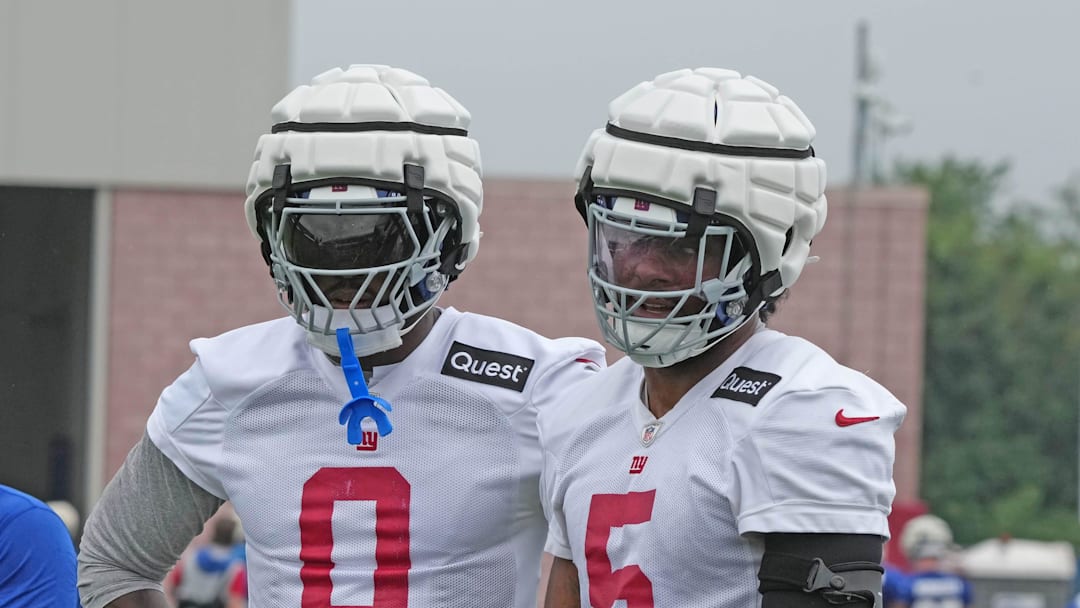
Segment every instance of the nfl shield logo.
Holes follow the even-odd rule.
[[[655,421],[645,426],[642,431],[641,440],[642,445],[647,447],[654,441],[662,423],[659,421]]]
[[[636,198],[634,205],[634,211],[650,211],[650,203]]]

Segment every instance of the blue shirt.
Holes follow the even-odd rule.
[[[66,527],[58,515],[37,498],[0,484],[0,606],[7,608],[34,608],[75,607],[79,606],[76,584],[76,557],[73,543]]]
[[[960,608],[971,605],[972,600],[970,583],[962,577],[951,573],[933,572],[919,572],[909,574],[901,589],[898,599],[915,608],[921,604],[944,608]]]
[[[907,582],[907,575],[902,571],[888,563],[884,563],[883,584],[883,604],[887,606],[901,597]]]

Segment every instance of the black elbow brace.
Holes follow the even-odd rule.
[[[803,597],[804,601],[813,595],[821,599],[815,604],[851,608],[882,608],[882,581],[883,567],[878,563],[866,561],[854,561],[827,565],[819,558],[810,559],[795,555],[765,551],[759,572],[759,591],[765,598],[769,592],[778,592],[785,596]]]

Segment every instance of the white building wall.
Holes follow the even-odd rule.
[[[270,107],[288,90],[290,0],[93,0],[5,0],[0,3],[0,183],[32,185],[139,186],[242,190],[257,136],[267,130]]]

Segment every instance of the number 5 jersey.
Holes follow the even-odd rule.
[[[586,381],[558,406],[541,413],[540,424],[545,463],[541,490],[550,519],[547,551],[576,564],[583,607],[610,608],[622,599],[631,608],[744,608],[760,605],[757,575],[763,550],[760,532],[888,534],[887,518],[893,497],[894,434],[906,410],[888,391],[864,375],[840,365],[810,342],[762,328],[716,369],[691,388],[672,410],[656,420],[641,400],[643,369],[625,358]]]

